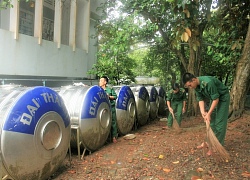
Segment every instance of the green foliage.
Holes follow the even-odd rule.
[[[203,67],[202,69],[204,74],[208,74],[217,76],[224,80],[227,85],[231,87],[235,73],[237,63],[240,59],[247,31],[248,23],[248,19],[246,18],[249,12],[250,5],[249,3],[245,3],[230,1],[225,5],[223,0],[221,1],[221,5],[219,9],[213,12],[211,16],[211,20],[208,25],[206,31],[204,35],[205,44],[203,54],[204,58]]]
[[[12,8],[13,6],[11,3],[12,0],[2,0],[0,3],[0,10],[3,9]]]
[[[167,86],[171,80],[176,77],[178,82],[181,74],[187,67],[190,61],[194,61],[195,67],[191,67],[197,72],[202,72],[202,74],[209,74],[218,76],[225,80],[232,79],[233,74],[243,46],[243,42],[246,32],[246,26],[247,19],[242,17],[247,16],[249,3],[219,0],[212,6],[220,9],[211,10],[212,0],[203,1],[193,0],[128,0],[121,0],[119,1],[107,0],[103,7],[103,19],[98,26],[100,43],[100,51],[98,57],[98,62],[95,68],[99,69],[103,72],[112,74],[118,82],[122,75],[132,79],[136,76],[155,76],[160,77],[162,85]],[[114,68],[109,72],[97,66],[104,66],[103,63],[110,65],[108,61],[112,62],[111,64]],[[142,44],[148,47],[135,51],[135,45]],[[189,56],[192,49],[197,54],[193,57]],[[183,42],[183,37],[187,38],[187,43]],[[186,32],[189,36],[183,36]],[[240,23],[236,21],[240,18]],[[134,66],[129,66],[132,62]],[[95,74],[102,74],[100,72]],[[113,12],[118,11],[118,13]]]
[[[3,9],[13,8],[12,0],[1,0],[0,3],[0,10]],[[25,2],[28,2],[32,0],[30,0],[25,0]],[[17,0],[19,1],[21,0]]]

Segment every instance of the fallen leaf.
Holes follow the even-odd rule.
[[[202,172],[205,171],[201,168],[197,168],[197,172]]]
[[[136,137],[134,134],[128,134],[124,136],[124,139],[128,140],[133,139]]]
[[[244,177],[248,178],[249,176],[250,178],[250,173],[248,172],[243,172],[241,175]]]
[[[129,161],[127,162],[132,163],[133,161],[133,159],[131,158],[127,160]]]
[[[67,171],[71,174],[73,174],[77,172],[74,170],[71,170]]]
[[[165,157],[163,155],[159,155],[159,159],[163,159]]]
[[[115,164],[115,162],[113,161],[111,161],[111,164]]]
[[[196,158],[198,159],[195,159],[195,162],[200,160],[200,158]]]
[[[200,177],[196,176],[192,176],[191,179],[192,180],[202,180]]]
[[[167,173],[171,171],[171,170],[167,168],[163,168],[163,171]]]

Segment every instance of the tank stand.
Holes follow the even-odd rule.
[[[76,130],[77,132],[77,143],[78,155],[79,161],[81,159],[80,156],[80,147],[82,143],[80,140],[80,127],[77,125],[71,125],[71,130]]]
[[[85,147],[81,157],[81,161],[84,157],[85,153],[87,149]],[[91,151],[89,151],[89,154],[91,154]]]
[[[138,128],[138,124],[137,119],[135,119],[133,127],[133,130],[137,130]]]
[[[68,154],[69,152],[69,156],[70,168],[71,166],[72,159],[71,154],[71,146],[69,141]]]

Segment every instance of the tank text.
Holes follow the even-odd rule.
[[[89,112],[93,117],[95,115],[96,109],[97,106],[99,101],[98,100],[95,96],[94,99],[96,101],[91,101],[91,106],[89,110]]]
[[[123,99],[122,105],[125,109],[127,105],[127,104],[129,97],[128,99],[128,95],[129,94],[125,93]]]
[[[30,125],[32,121],[32,117],[34,116],[36,111],[37,111],[40,106],[38,102],[34,99],[32,99],[32,103],[33,101],[34,105],[27,105],[27,110],[29,111],[29,115],[28,113],[23,113],[20,121],[21,122],[26,125]]]
[[[53,94],[45,93],[41,94],[41,95],[44,99],[45,103],[51,103],[49,102],[56,103],[60,106],[61,106],[61,102],[59,98],[59,96],[53,96]]]
[[[98,98],[99,98],[99,99],[103,100],[101,99],[106,99],[108,102],[108,97],[106,93],[102,92],[99,92],[97,93],[98,97],[97,99],[97,97],[94,96],[92,102],[91,100],[91,105],[89,110],[89,114],[93,116],[96,114],[96,110],[99,103],[99,102]]]

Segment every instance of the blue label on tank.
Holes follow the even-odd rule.
[[[62,98],[54,91],[49,88],[43,87],[37,87],[28,90],[18,99],[10,110],[3,127],[3,130],[29,134],[34,134],[35,128],[40,118],[46,113],[52,111],[57,112],[62,118],[66,128],[70,123],[70,119]]]
[[[145,101],[149,96],[147,89],[145,87],[141,87],[143,88],[140,88],[139,94],[139,98]]]
[[[101,87],[97,86],[94,86],[90,88],[86,93],[83,104],[82,109],[81,115],[81,119],[96,118],[98,109],[101,103],[106,103],[110,106],[109,100],[107,95],[106,93]]]
[[[117,100],[116,107],[118,109],[127,110],[128,103],[131,98],[132,98],[134,99],[134,95],[130,88],[131,87],[126,86],[122,86],[119,92]]]
[[[151,91],[150,92],[150,96],[149,101],[152,102],[156,102],[156,99],[158,95],[158,93],[155,87],[152,87]]]
[[[164,98],[166,94],[164,89],[161,87],[159,89],[159,96],[163,98]]]

